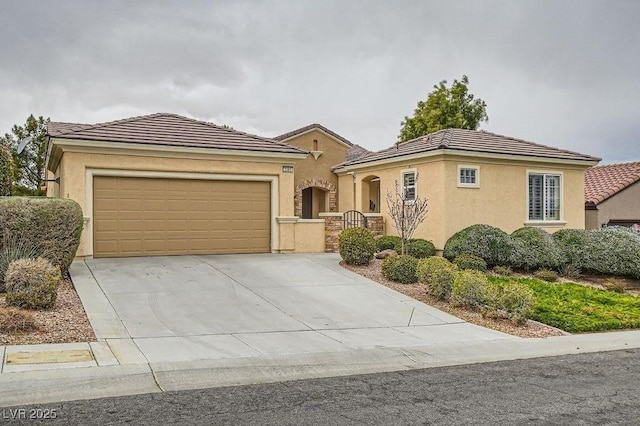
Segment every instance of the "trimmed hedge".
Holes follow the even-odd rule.
[[[389,257],[383,260],[381,267],[383,275],[387,278],[391,280],[405,284],[409,284],[417,282],[416,270],[418,263],[418,259],[409,255],[400,255]]]
[[[453,284],[458,268],[446,259],[442,257],[434,256],[422,259],[418,263],[416,273],[419,282],[425,285],[429,295],[439,300],[449,298]]]
[[[397,236],[381,236],[376,241],[376,248],[378,252],[389,249],[395,249],[395,246],[401,242],[401,237]]]
[[[373,233],[369,229],[358,227],[354,227],[342,231],[339,235],[339,252],[342,258],[347,264],[358,265],[367,264],[373,259],[376,248],[376,244]]]
[[[405,254],[410,255],[419,259],[428,257],[436,255],[436,249],[433,243],[429,241],[422,239],[408,239],[405,244]],[[401,252],[401,240],[395,245],[394,250],[400,254]]]
[[[513,264],[514,260],[520,258],[520,247],[511,236],[499,229],[488,225],[481,224],[468,227],[456,233],[446,242],[443,254],[447,259],[452,260],[462,254],[471,254],[484,259],[488,266],[491,267],[498,265],[504,266]]]
[[[63,271],[67,271],[74,258],[78,248],[83,226],[83,215],[82,210],[78,203],[69,199],[34,197],[1,197],[0,202],[0,228],[4,231],[0,237],[0,248],[4,248],[5,242],[12,238],[19,238],[20,242],[40,253]]]
[[[518,256],[513,259],[513,266],[529,271],[540,269],[556,269],[565,263],[565,257],[560,247],[551,235],[543,229],[534,227],[524,227],[512,232],[511,237],[521,244],[521,248],[518,252]]]
[[[484,272],[487,270],[487,265],[485,261],[481,258],[477,256],[469,254],[463,253],[455,258],[453,262],[460,270],[476,270]]]

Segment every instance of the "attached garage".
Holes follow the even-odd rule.
[[[270,182],[198,180],[102,176],[95,176],[93,183],[93,225],[94,257],[112,257],[135,256],[270,252]]]
[[[160,113],[104,123],[84,124],[48,122],[48,179],[56,180],[47,187],[48,196],[74,199],[83,208],[85,224],[77,257],[113,257],[241,253],[294,252],[295,232],[291,219],[294,213],[294,162],[307,157],[306,152],[284,143],[172,114]]]

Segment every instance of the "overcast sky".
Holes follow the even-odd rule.
[[[44,1],[6,0],[0,2],[0,133],[9,132],[13,124],[22,124],[30,113],[60,121],[95,123],[157,112],[172,112],[265,136],[273,136],[317,122],[372,151],[391,146],[397,139],[401,123],[440,81],[470,76],[470,91],[487,102],[489,119],[481,129],[601,157],[604,163],[640,160],[640,2],[634,0],[600,1],[512,1],[189,1]]]

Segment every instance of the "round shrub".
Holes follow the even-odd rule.
[[[422,239],[411,239],[406,241],[405,246],[405,254],[413,256],[420,259],[436,255],[436,249],[433,243],[429,241]],[[395,245],[394,250],[401,254],[401,242],[399,242]]]
[[[376,247],[375,239],[372,232],[367,229],[359,227],[354,227],[342,231],[339,236],[339,252],[343,260],[348,264],[358,265],[367,264],[373,259]]]
[[[416,272],[418,281],[426,286],[427,294],[439,300],[449,298],[457,270],[457,267],[443,257],[432,256],[427,258],[421,259],[418,263]]]
[[[475,270],[483,272],[487,271],[487,265],[485,261],[481,258],[477,256],[469,254],[463,253],[455,258],[453,262],[460,270]]]
[[[511,237],[522,244],[522,249],[517,251],[518,255],[512,262],[513,266],[524,269],[526,271],[530,271],[542,268],[553,269],[560,267],[564,263],[564,258],[562,250],[550,234],[541,228],[531,227],[524,227],[512,232]]]
[[[417,282],[416,271],[418,263],[418,259],[409,255],[399,255],[397,256],[389,257],[383,260],[382,265],[382,271],[384,276],[391,280],[405,284],[408,284]]]
[[[499,266],[495,266],[492,270],[495,274],[503,276],[510,276],[514,273],[510,267]]]
[[[554,282],[558,280],[558,274],[554,271],[543,269],[542,269],[535,272],[534,275],[536,278],[549,282]]]
[[[486,275],[480,271],[470,270],[458,271],[453,284],[451,295],[452,304],[471,308],[479,308],[483,306],[485,299],[485,290],[488,281]]]
[[[60,269],[52,265],[48,260],[41,258],[35,259],[22,259],[12,262],[6,272],[5,279],[7,290],[5,299],[8,305],[30,309],[46,309],[54,306],[57,298],[57,290],[60,279]]]
[[[389,249],[395,249],[396,245],[401,242],[401,238],[397,236],[382,236],[376,240],[376,248],[378,252]]]
[[[584,264],[585,251],[589,245],[589,236],[590,232],[588,230],[578,229],[561,229],[552,234],[552,238],[557,244],[562,253],[564,260],[566,264],[573,265],[577,268],[582,268]]]
[[[531,315],[535,300],[535,294],[527,285],[513,281],[503,284],[501,283],[489,282],[485,288],[485,300],[486,306],[482,314],[488,316],[495,318],[507,318],[519,325],[523,325]]]
[[[497,228],[487,225],[473,225],[456,233],[446,242],[443,255],[451,261],[461,254],[465,253],[474,255],[483,258],[489,267],[497,265],[505,266],[512,265],[513,259],[519,258],[519,246],[508,234]]]

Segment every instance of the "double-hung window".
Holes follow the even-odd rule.
[[[416,197],[416,170],[407,170],[402,172],[401,176],[402,178],[402,193],[406,202],[411,202],[415,201]]]
[[[528,174],[528,185],[529,189],[528,196],[528,216],[530,221],[557,221],[561,220],[561,174],[552,174],[532,172]]]

